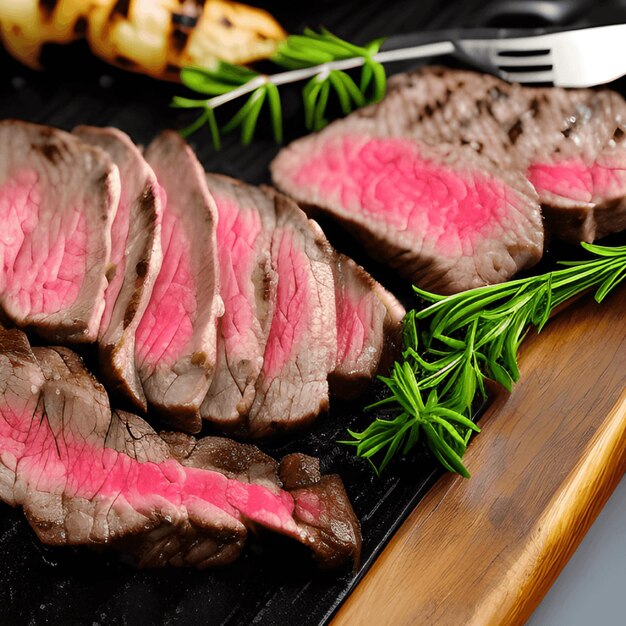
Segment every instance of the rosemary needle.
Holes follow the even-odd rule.
[[[279,45],[271,61],[286,70],[265,76],[251,69],[220,62],[211,68],[186,67],[181,70],[181,82],[189,89],[209,98],[197,99],[174,97],[172,107],[201,110],[200,117],[183,132],[186,136],[208,124],[215,148],[219,147],[219,132],[214,111],[222,105],[247,95],[248,99],[231,120],[220,129],[223,134],[241,127],[242,143],[248,143],[253,137],[264,103],[268,104],[275,141],[281,143],[283,125],[280,101],[279,86],[300,81],[307,81],[303,91],[306,127],[310,130],[318,130],[327,123],[325,114],[332,92],[345,115],[369,102],[380,100],[384,95],[386,88],[386,75],[379,56],[389,54],[378,52],[384,39],[377,39],[364,46],[354,45],[323,29],[319,33],[307,28],[302,35],[292,35]],[[360,69],[362,74],[357,84],[345,70]]]
[[[477,405],[486,399],[485,380],[489,378],[510,391],[519,378],[517,359],[518,348],[530,328],[542,329],[556,308],[585,291],[595,288],[595,300],[599,302],[626,277],[626,246],[608,247],[582,243],[584,249],[593,255],[593,259],[559,264],[563,267],[553,272],[480,288],[445,297],[414,287],[415,292],[427,306],[409,312],[404,321],[404,349],[401,360],[394,364],[388,377],[381,378],[389,390],[389,397],[367,408],[385,406],[396,415],[391,419],[376,418],[363,432],[348,431],[352,439],[341,442],[355,447],[357,455],[370,461],[381,472],[394,456],[408,453],[422,436],[435,456],[447,470],[469,477],[469,473],[462,460],[472,433],[480,430],[470,419]]]

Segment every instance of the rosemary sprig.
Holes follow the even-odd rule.
[[[489,378],[510,391],[520,375],[517,362],[518,347],[531,327],[540,332],[556,308],[585,291],[595,288],[595,300],[600,303],[613,288],[626,278],[626,247],[607,247],[582,243],[583,247],[596,258],[559,264],[564,268],[549,273],[476,289],[450,296],[439,296],[414,287],[415,292],[429,306],[408,312],[404,322],[404,350],[401,361],[395,363],[389,377],[381,379],[390,391],[389,397],[367,408],[386,406],[397,414],[393,419],[376,418],[363,432],[348,431],[352,439],[341,443],[355,446],[357,455],[370,460],[381,458],[376,471],[381,471],[397,453],[405,454],[413,448],[421,436],[445,468],[469,478],[469,473],[462,460],[472,433],[480,430],[471,422],[472,410],[486,399],[485,381]]]
[[[377,39],[364,46],[354,45],[323,29],[319,33],[306,28],[302,35],[292,35],[280,44],[272,60],[275,64],[287,70],[273,74],[261,74],[251,69],[220,62],[213,68],[186,67],[181,71],[181,82],[190,89],[209,98],[195,99],[175,97],[171,105],[178,108],[201,109],[200,116],[181,133],[187,137],[207,124],[216,150],[220,147],[220,135],[241,127],[241,135],[244,145],[252,140],[264,103],[268,105],[275,141],[281,143],[283,124],[279,89],[282,85],[307,80],[303,93],[306,127],[310,130],[320,130],[327,122],[325,115],[332,93],[337,100],[344,115],[370,102],[379,101],[385,95],[387,78],[383,64],[392,61],[413,59],[450,53],[454,49],[450,41],[398,50],[379,51],[384,39]],[[246,95],[248,99],[231,120],[224,125],[220,132],[214,109]],[[358,83],[346,71],[358,68],[362,71]]]

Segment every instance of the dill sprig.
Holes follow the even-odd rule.
[[[583,247],[596,258],[559,264],[564,268],[540,275],[475,289],[450,296],[440,296],[414,287],[416,294],[428,305],[423,309],[410,311],[404,321],[404,349],[401,360],[394,364],[389,377],[381,377],[390,392],[389,397],[367,408],[387,407],[396,415],[391,419],[376,418],[363,432],[348,431],[352,439],[341,443],[355,446],[357,455],[369,460],[380,459],[376,469],[381,472],[394,456],[410,452],[422,435],[433,453],[446,469],[470,477],[462,460],[471,435],[480,430],[471,420],[473,410],[488,397],[484,383],[490,379],[510,391],[520,376],[517,359],[518,348],[530,328],[541,331],[556,308],[585,291],[595,288],[595,300],[600,303],[612,289],[626,278],[626,246],[608,247],[582,243]]]
[[[187,136],[208,125],[215,149],[220,149],[221,135],[240,128],[242,142],[247,145],[253,138],[259,118],[266,103],[269,111],[274,137],[279,144],[282,140],[283,124],[279,86],[307,80],[303,93],[306,128],[318,131],[327,124],[326,111],[332,95],[337,101],[344,115],[369,103],[379,101],[385,95],[387,78],[383,63],[393,61],[413,59],[450,53],[453,49],[448,41],[396,50],[379,51],[384,39],[377,39],[364,46],[353,45],[322,28],[319,33],[306,28],[302,35],[292,35],[280,44],[271,60],[276,65],[287,70],[271,74],[263,74],[251,69],[219,61],[213,68],[185,67],[181,72],[181,82],[189,89],[210,98],[194,99],[174,96],[172,107],[202,110],[199,117],[180,133]],[[215,112],[219,106],[248,95],[246,102],[229,121],[220,128]],[[360,68],[360,77],[356,81],[346,71]]]

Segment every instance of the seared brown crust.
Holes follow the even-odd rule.
[[[40,210],[39,220],[74,210],[74,204],[78,204],[89,227],[85,263],[85,275],[77,295],[73,302],[53,313],[28,313],[26,318],[10,293],[0,293],[0,303],[8,317],[21,327],[32,327],[43,337],[55,342],[93,342],[96,338],[104,308],[105,274],[111,251],[111,227],[118,205],[120,193],[120,179],[118,169],[103,150],[83,143],[69,133],[52,128],[15,120],[0,121],[0,144],[7,155],[0,169],[0,185],[14,174],[14,169],[26,164],[37,173],[46,195],[40,200],[46,211]]]
[[[223,175],[207,174],[208,188],[215,198],[218,212],[218,235],[226,241],[218,241],[220,263],[226,264],[224,275],[220,277],[225,293],[231,294],[235,286],[228,283],[237,282],[236,291],[239,297],[244,296],[251,318],[250,325],[234,347],[226,339],[224,333],[227,318],[232,325],[237,318],[237,311],[232,309],[240,307],[240,300],[230,301],[224,293],[226,314],[218,323],[216,370],[211,385],[200,410],[202,418],[213,422],[222,428],[228,428],[239,423],[248,412],[254,399],[255,385],[262,367],[264,350],[272,319],[275,301],[277,274],[271,263],[270,245],[276,221],[274,200],[260,189]],[[259,229],[253,242],[249,242],[252,246],[252,265],[249,275],[235,277],[230,265],[237,260],[230,254],[238,254],[239,236],[236,229],[240,216],[243,221],[251,220]],[[237,212],[237,219],[231,213],[232,209]]]
[[[329,384],[332,393],[344,398],[355,398],[363,392],[377,374],[384,374],[400,351],[402,343],[402,324],[406,311],[398,300],[359,265],[345,255],[335,252],[333,270],[335,277],[335,287],[338,311],[341,305],[344,289],[348,292],[353,288],[360,292],[357,297],[365,298],[366,294],[372,298],[371,311],[372,318],[370,322],[372,327],[365,337],[367,341],[357,359],[349,358],[347,362],[343,362],[339,354],[337,365],[329,376]],[[337,324],[338,342],[340,332],[347,332]]]
[[[362,146],[382,138],[410,138],[412,133],[401,118],[413,116],[405,101],[388,101],[389,96],[380,103],[355,112],[346,118],[334,122],[319,133],[300,138],[281,150],[271,165],[272,176],[276,185],[305,207],[313,206],[329,214],[359,238],[368,254],[382,261],[422,288],[443,294],[447,294],[504,281],[521,269],[530,267],[539,261],[543,252],[543,225],[536,192],[524,175],[514,170],[505,170],[466,146],[456,146],[449,143],[434,146],[419,139],[416,143],[421,157],[461,176],[468,174],[492,177],[498,182],[498,187],[506,190],[503,202],[520,214],[514,229],[508,224],[498,222],[498,230],[476,242],[471,249],[452,255],[439,253],[435,245],[437,239],[425,231],[417,234],[409,229],[399,229],[378,215],[374,221],[367,213],[346,208],[338,196],[327,197],[318,187],[298,184],[291,175],[295,168],[303,167],[325,151],[325,141],[340,141],[344,137],[356,137]]]
[[[147,407],[146,399],[135,365],[135,332],[148,303],[162,260],[160,235],[161,227],[161,204],[156,176],[128,136],[115,128],[100,128],[81,126],[74,129],[73,133],[86,143],[99,147],[107,152],[119,168],[121,174],[123,207],[117,212],[125,211],[124,220],[128,219],[127,236],[123,250],[123,257],[113,259],[109,269],[112,274],[121,272],[122,268],[113,264],[123,260],[125,264],[122,282],[116,282],[116,292],[114,301],[107,301],[107,315],[98,335],[99,357],[103,379],[111,391],[128,400],[136,407],[144,411]],[[115,242],[114,251],[121,253],[120,242]],[[107,300],[113,300],[112,294],[107,292]],[[122,233],[117,232],[115,236],[120,237]]]

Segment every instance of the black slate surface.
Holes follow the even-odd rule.
[[[381,479],[375,476],[367,464],[354,458],[350,450],[335,443],[344,436],[347,427],[358,428],[366,423],[362,407],[383,392],[379,386],[368,397],[352,403],[333,402],[332,410],[314,429],[287,443],[262,447],[276,457],[296,450],[320,456],[323,471],[341,474],[363,529],[363,558],[358,570],[323,576],[315,571],[302,548],[266,535],[252,538],[240,562],[222,569],[202,572],[185,570],[135,571],[117,556],[81,550],[51,549],[41,546],[19,512],[0,504],[0,624],[298,624],[302,626],[326,622],[393,533],[440,473],[425,451],[392,464]],[[137,143],[147,143],[161,128],[181,128],[187,121],[182,113],[167,108],[171,95],[181,88],[117,71],[90,57],[83,43],[66,48],[46,50],[45,59],[48,70],[44,75],[24,69],[0,51],[0,118],[14,117],[69,129],[78,124],[114,125],[127,132]],[[484,16],[493,25],[513,25],[505,3],[487,3],[480,0],[441,3],[430,0],[351,2],[324,0],[309,4],[283,1],[264,3],[292,33],[306,26],[324,25],[344,37],[357,41],[424,28],[484,25]],[[221,153],[214,153],[206,133],[199,132],[191,141],[206,169],[236,176],[252,183],[268,182],[267,165],[277,149],[270,139],[266,123],[262,125],[257,142],[244,150],[234,138],[227,140]],[[303,133],[298,88],[286,90],[285,101],[288,138]],[[389,286],[405,293],[407,287],[375,266],[370,269]],[[532,16],[524,25],[541,25],[545,20]],[[347,244],[347,250],[363,261],[357,249]]]

